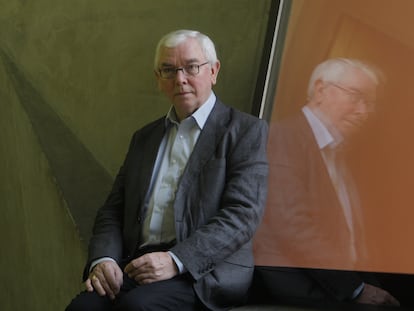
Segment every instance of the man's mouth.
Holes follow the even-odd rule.
[[[175,96],[184,96],[190,94],[192,93],[188,91],[179,91],[181,92],[177,92],[176,91]]]
[[[346,122],[349,126],[354,128],[358,128],[362,127],[363,123],[364,125],[364,120],[356,119],[358,120],[348,120],[350,119],[346,120]]]

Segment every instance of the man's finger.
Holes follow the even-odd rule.
[[[145,284],[149,284],[154,282],[157,281],[157,277],[156,279],[152,274],[148,273],[142,273],[135,276],[134,279],[137,283],[141,285]]]
[[[115,294],[110,285],[107,281],[105,277],[106,276],[103,276],[98,278],[99,282],[101,285],[105,293],[110,299],[114,299],[115,298]]]
[[[113,299],[115,295],[119,292],[120,286],[120,282],[119,282],[117,277],[116,276],[116,270],[112,270],[107,269],[103,270],[103,277],[105,281],[103,282],[104,288],[108,288],[109,292],[107,291],[108,294],[110,294],[110,298]]]
[[[133,260],[129,263],[128,263],[124,269],[124,272],[128,274],[129,273],[137,269],[141,269],[140,268],[147,263],[146,260],[147,257],[145,257],[141,256]]]
[[[106,293],[98,278],[94,275],[92,275],[91,280],[92,285],[97,292],[100,296],[105,296],[106,294]]]
[[[85,282],[86,290],[89,292],[93,292],[94,289],[91,283],[91,280],[88,278]]]

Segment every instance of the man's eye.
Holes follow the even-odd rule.
[[[198,66],[196,65],[188,65],[187,67],[186,65],[186,70],[189,71],[196,71]]]
[[[172,73],[176,70],[173,68],[163,68],[162,71],[167,74]]]

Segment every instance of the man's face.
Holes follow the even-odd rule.
[[[155,72],[159,88],[171,101],[175,108],[178,118],[181,120],[187,117],[197,110],[208,98],[211,93],[212,86],[216,84],[217,75],[221,64],[218,62],[215,64],[206,64],[199,67],[199,73],[193,76],[186,73],[182,70],[178,70],[175,77],[168,79],[162,78],[158,71]],[[172,69],[179,68],[190,65],[200,65],[206,63],[207,60],[198,42],[194,39],[190,38],[177,46],[172,48],[165,47],[161,48],[158,63],[159,69],[168,68]]]
[[[352,68],[347,70],[340,82],[335,82],[317,81],[315,85],[315,95],[317,99],[319,109],[335,128],[345,137],[353,133],[361,127],[368,117],[369,113],[373,111],[375,107],[376,93],[376,85],[368,75],[359,69]]]

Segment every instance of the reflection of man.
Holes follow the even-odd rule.
[[[167,116],[157,120],[137,131],[132,139],[126,159],[117,176],[111,193],[97,215],[94,228],[94,233],[89,245],[89,255],[84,277],[87,290],[74,299],[67,310],[198,310],[204,309],[221,310],[241,302],[246,296],[253,273],[253,261],[251,240],[262,215],[266,193],[268,167],[266,157],[267,126],[265,122],[224,105],[214,95],[212,88],[216,81],[220,66],[213,43],[207,36],[195,31],[177,31],[163,37],[158,46],[155,58],[155,72],[160,90],[171,100],[172,106]]]
[[[362,216],[357,193],[348,170],[346,170],[341,151],[351,136],[364,123],[375,104],[378,79],[375,71],[360,61],[345,59],[332,59],[324,62],[316,67],[310,79],[308,91],[308,101],[299,116],[277,123],[271,128],[269,146],[271,176],[269,180],[270,193],[264,223],[257,236],[257,246],[258,264],[297,267],[320,267],[332,269],[354,269],[356,263],[366,259],[362,226]],[[330,296],[340,300],[347,299],[355,299],[359,302],[377,304],[398,304],[396,300],[384,290],[364,283],[358,274],[351,272],[339,272],[314,269],[307,271],[305,279],[313,280],[311,287],[319,286]],[[295,270],[285,269],[286,273],[294,274]],[[319,292],[315,297],[320,297]]]

